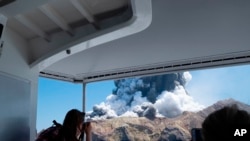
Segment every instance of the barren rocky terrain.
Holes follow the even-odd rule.
[[[222,108],[222,107],[233,104],[237,104],[239,108],[243,109],[250,112],[250,106],[231,99],[226,100],[220,101],[198,112],[183,112],[180,116],[173,118],[161,118],[157,117],[153,119],[149,119],[144,117],[123,117],[111,119],[104,120],[92,121],[93,131],[93,141],[189,141],[191,138],[190,132],[192,128],[200,128],[202,123],[206,116],[212,112]]]

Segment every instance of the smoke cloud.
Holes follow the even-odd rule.
[[[146,117],[150,119],[157,117],[167,117],[171,118],[180,115],[184,111],[199,111],[205,107],[194,101],[194,100],[187,92],[185,89],[185,85],[193,78],[189,72],[184,72],[180,73],[166,74],[157,76],[143,77],[129,78],[117,80],[114,81],[116,87],[113,91],[113,94],[109,95],[104,102],[98,104],[93,107],[93,111],[87,113],[87,117],[91,119],[107,119],[117,117],[127,116],[138,117]]]

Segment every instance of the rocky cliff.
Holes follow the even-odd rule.
[[[237,104],[239,108],[250,112],[250,106],[239,102],[232,99],[228,99],[226,100],[220,101],[198,112],[183,112],[180,116],[173,118],[160,118],[158,117],[149,119],[144,117],[123,117],[111,119],[104,120],[92,121],[93,131],[93,141],[189,141],[191,138],[190,132],[192,128],[201,128],[201,125],[206,116],[211,113],[222,108],[222,107],[234,104]]]

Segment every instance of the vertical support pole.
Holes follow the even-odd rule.
[[[83,101],[82,106],[82,111],[85,112],[86,112],[86,81],[85,83],[83,79],[83,94],[82,101],[83,99],[82,103]]]
[[[83,83],[82,81],[83,85],[82,83],[83,87],[82,98],[82,111],[86,113],[86,83],[83,79]],[[83,141],[86,141],[86,135],[84,132],[84,136]],[[86,122],[86,118],[85,121],[83,122]]]

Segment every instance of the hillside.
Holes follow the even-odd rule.
[[[200,128],[202,123],[206,116],[212,112],[222,108],[222,107],[234,104],[237,104],[239,108],[243,109],[250,112],[250,106],[239,102],[232,99],[228,99],[226,100],[220,101],[198,112],[183,112],[180,116],[173,118],[160,118],[148,119],[144,117],[123,117],[111,119],[104,120],[92,121],[93,131],[93,141],[150,141],[186,141],[191,139],[190,130],[193,128]]]

